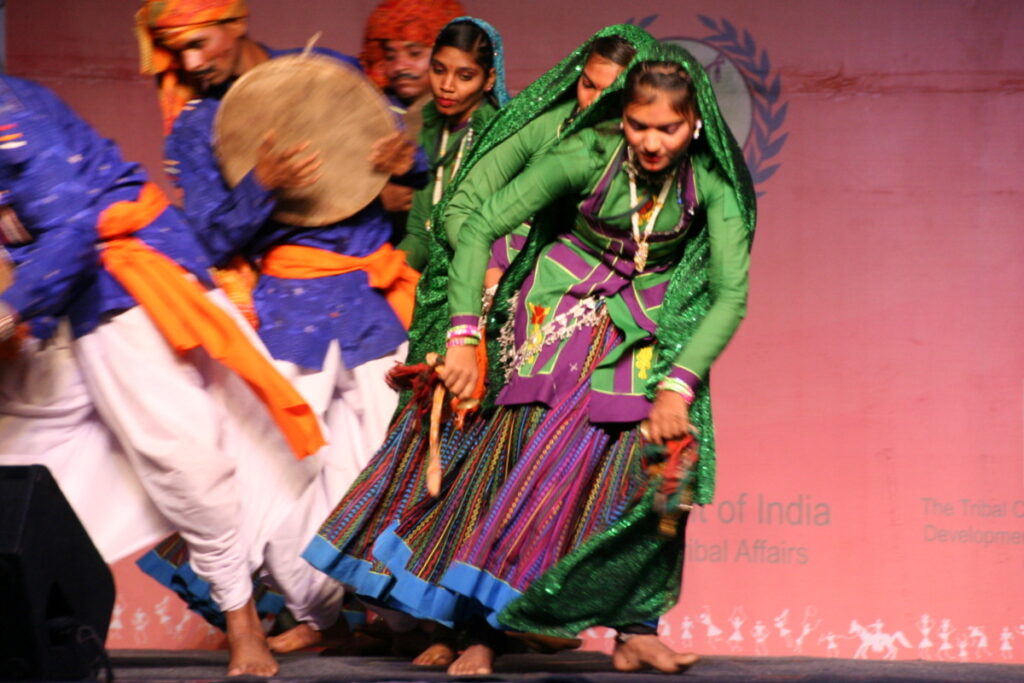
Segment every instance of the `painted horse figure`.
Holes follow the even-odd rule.
[[[895,642],[909,648],[911,644],[900,630],[890,634],[881,631],[882,622],[877,622],[869,627],[862,626],[857,620],[852,620],[849,630],[849,634],[855,634],[861,639],[861,643],[852,658],[867,658],[868,651],[876,653],[885,652],[883,659],[894,660],[898,652]]]

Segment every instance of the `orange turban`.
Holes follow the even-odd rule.
[[[367,21],[363,49],[359,57],[368,75],[382,88],[388,85],[383,69],[384,52],[383,41],[394,40],[421,43],[428,46],[432,46],[438,33],[450,21],[467,13],[459,0],[383,0],[371,14]]]
[[[180,79],[180,66],[174,53],[160,46],[164,41],[181,39],[193,31],[228,21],[248,17],[247,0],[143,0],[142,6],[136,14],[135,32],[139,43],[141,74],[157,76],[160,101],[164,122],[164,133],[168,134],[174,121],[187,101],[196,97],[196,91]]]

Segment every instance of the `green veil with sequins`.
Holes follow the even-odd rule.
[[[568,637],[594,625],[617,627],[653,621],[673,607],[679,599],[683,558],[682,525],[677,536],[669,539],[658,533],[659,517],[652,507],[653,485],[644,497],[608,530],[590,540],[547,571],[498,616],[503,625],[513,629]],[[657,326],[657,358],[647,392],[652,398],[658,381],[667,375],[675,356],[687,343],[710,306],[713,295],[707,273],[710,248],[706,225],[688,241],[680,263],[674,269]],[[701,144],[691,148],[692,153],[709,153],[735,190],[745,227],[752,240],[756,219],[756,195],[742,152],[723,119],[706,72],[691,54],[677,46],[659,44],[637,56],[642,60],[677,62],[687,69],[694,81],[705,133]],[[714,433],[707,381],[703,383],[690,410],[691,421],[700,431],[701,446],[695,502],[710,502],[714,488]],[[506,300],[529,270],[546,237],[535,227],[523,251],[507,272],[495,301]],[[586,111],[568,132],[617,116],[622,103],[605,100]],[[498,324],[509,315],[506,307],[492,311],[493,324]]]

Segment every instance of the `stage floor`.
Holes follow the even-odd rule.
[[[599,682],[651,683],[679,677],[695,681],[798,681],[843,682],[847,681],[926,682],[980,681],[995,683],[1024,681],[1024,666],[949,662],[848,660],[811,658],[762,658],[707,656],[684,674],[620,673],[613,670],[608,657],[599,653],[577,651],[550,655],[513,655],[500,658],[494,675],[469,680],[576,683]],[[421,669],[399,659],[366,657],[327,657],[303,653],[280,657],[281,671],[273,680],[305,683],[335,681],[403,681],[408,682],[451,680],[442,671]],[[118,650],[110,653],[117,683],[240,680],[224,676],[227,659],[224,651],[176,651]]]

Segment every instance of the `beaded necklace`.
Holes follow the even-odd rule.
[[[629,181],[632,235],[636,245],[636,251],[634,255],[634,262],[637,272],[643,272],[646,266],[649,252],[648,240],[653,231],[657,219],[662,209],[675,176],[675,169],[665,178],[642,232],[640,226],[640,213],[638,209],[638,195],[636,181],[636,173],[632,148],[627,146],[629,162],[625,167]]]
[[[464,153],[470,142],[473,136],[473,129],[471,126],[460,142],[458,149],[449,174],[449,179],[454,178],[461,164]],[[432,198],[432,205],[436,205],[440,200],[443,194],[444,174],[444,165],[439,163],[435,172],[435,179]],[[439,149],[438,159],[444,159],[447,149],[450,131],[448,124],[445,124],[442,133]]]

